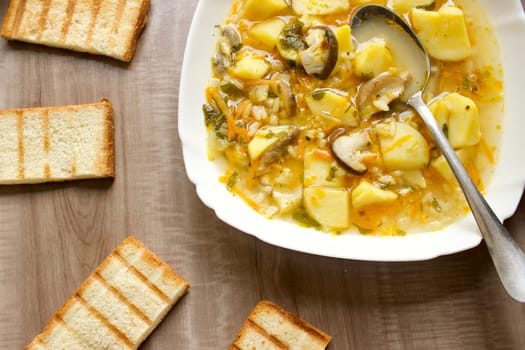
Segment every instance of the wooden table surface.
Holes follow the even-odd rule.
[[[377,263],[341,260],[308,255],[267,245],[222,223],[198,199],[193,186],[186,177],[177,130],[178,87],[185,42],[197,0],[153,0],[148,26],[140,39],[136,56],[129,66],[111,60],[25,44],[0,41],[0,109],[96,102],[104,97],[113,101],[115,110],[117,175],[114,181],[93,181],[0,188],[0,349],[21,349],[41,330],[50,317],[111,250],[127,235],[134,234],[192,283],[190,290],[147,341],[141,349],[227,349],[250,310],[263,298],[279,304],[334,336],[329,349],[525,349],[525,306],[512,301],[502,289],[484,244],[465,252],[420,263]],[[504,224],[525,248],[525,200],[517,213]],[[8,0],[0,0],[0,17],[5,16]]]

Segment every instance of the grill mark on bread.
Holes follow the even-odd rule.
[[[76,300],[84,306],[88,311],[91,314],[104,324],[104,326],[108,328],[111,332],[130,348],[133,348],[135,345],[129,338],[116,327],[103,315],[94,307],[83,299],[77,292],[75,295]]]
[[[320,331],[311,325],[307,323],[295,315],[286,311],[280,307],[272,303],[268,302],[264,302],[262,308],[264,307],[273,309],[276,314],[280,314],[281,316],[305,331],[305,332],[318,339],[324,339],[328,338],[328,335]],[[249,316],[251,320],[253,314]],[[257,313],[257,307],[255,311]]]
[[[76,4],[76,0],[68,0],[68,3],[66,11],[66,19],[64,23],[62,28],[61,37],[60,41],[62,45],[64,44],[66,39],[72,19],[74,11]]]
[[[262,326],[258,324],[253,320],[249,318],[248,318],[247,322],[250,327],[251,327],[268,340],[278,347],[285,350],[290,348],[286,345],[287,344],[282,343],[279,339],[272,335],[267,332]]]
[[[19,27],[22,21],[24,15],[26,3],[26,0],[20,0],[18,7],[16,11],[15,19],[12,27],[10,35],[13,36],[17,34],[18,30]]]
[[[23,180],[24,178],[24,142],[23,127],[24,129],[23,113],[22,111],[18,111],[16,112],[17,120],[18,143],[18,179]]]
[[[117,8],[114,22],[111,30],[111,34],[108,41],[108,48],[111,52],[115,46],[116,39],[115,38],[120,27],[121,22],[124,10],[126,6],[127,2],[127,0],[120,0],[117,6]]]
[[[47,156],[48,155],[50,148],[49,124],[49,111],[46,109],[47,110],[43,110],[42,115],[43,138],[44,150]]]
[[[123,303],[127,305],[132,311],[134,313],[144,321],[149,326],[153,325],[153,321],[147,316],[137,307],[126,297],[116,288],[110,284],[101,276],[97,270],[93,275],[94,279],[95,278],[115,296]]]
[[[83,344],[86,348],[90,348],[90,345],[85,342],[78,334],[75,330],[64,321],[61,316],[57,314],[54,317],[55,322],[59,324],[65,329],[72,335],[75,337],[78,342],[79,343]]]
[[[170,304],[170,298],[163,292],[157,287],[145,276],[133,266],[126,261],[116,250],[112,255],[114,256],[125,266],[143,283],[151,290],[161,299],[166,303]]]
[[[93,6],[91,10],[91,21],[89,25],[88,30],[86,37],[85,44],[84,42],[85,47],[91,47],[91,44],[90,46],[92,40],[93,32],[100,10],[101,2],[104,0],[94,0]]]
[[[43,6],[39,23],[39,31],[36,39],[37,41],[41,40],[43,33],[45,29],[45,25],[48,18],[48,13],[50,8],[51,0],[44,0],[44,2]]]

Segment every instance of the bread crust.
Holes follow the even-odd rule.
[[[103,151],[106,155],[105,160],[103,167],[102,173],[109,177],[115,177],[115,161],[114,138],[114,110],[111,102],[106,99],[102,99],[100,103],[104,105],[106,109],[105,123],[106,125],[105,129],[103,147]]]
[[[25,350],[37,350],[40,346],[45,348],[45,341],[50,335],[58,322],[67,325],[63,318],[70,308],[77,303],[81,303],[95,315],[110,330],[117,340],[131,349],[137,349],[144,340],[155,328],[174,305],[188,290],[190,285],[184,278],[180,276],[167,264],[135,237],[129,236],[116,247],[86,279],[74,293],[66,301],[60,309],[51,317],[49,322],[44,328],[41,334],[37,335],[30,344],[25,347]],[[119,255],[119,251],[127,245],[131,245],[140,250],[142,256],[146,256],[151,258],[158,264],[157,267],[171,271],[166,275],[176,280],[183,292],[167,301],[164,312],[160,316],[158,320],[151,320],[146,316],[114,287],[110,286],[112,293],[117,293],[116,297],[123,303],[129,303],[130,310],[135,313],[148,324],[149,329],[135,345],[120,329],[111,324],[111,320],[97,314],[96,309],[83,299],[84,291],[95,281],[105,280],[102,276],[102,270],[106,267]],[[147,280],[147,276],[141,276]]]
[[[147,15],[149,10],[150,4],[150,0],[145,0],[142,4],[139,17],[135,27],[134,33],[132,37],[130,45],[127,50],[122,59],[122,60],[126,62],[130,62],[135,54],[138,42],[138,39],[142,33],[147,23],[148,19]]]

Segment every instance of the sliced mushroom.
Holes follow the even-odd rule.
[[[279,98],[282,105],[288,117],[294,116],[296,111],[296,101],[289,83],[279,78],[274,86],[275,91],[274,92]]]
[[[337,39],[333,31],[327,26],[315,26],[308,29],[303,37],[308,47],[298,53],[302,64],[307,74],[316,75],[319,79],[324,80],[329,77],[337,62],[338,56],[338,44]]]
[[[388,73],[383,73],[360,86],[357,98],[357,105],[363,119],[367,119],[377,112],[386,111],[390,110],[389,105],[391,102],[399,98],[404,94],[408,78],[406,78]]]
[[[242,46],[242,40],[240,35],[234,27],[230,25],[225,25],[220,27],[220,32],[221,36],[218,42],[217,51],[212,63],[213,63],[213,67],[216,74],[220,75],[224,73],[228,67],[230,67],[233,60],[233,54],[238,51],[239,51]]]
[[[295,140],[299,134],[299,130],[295,127],[290,129],[287,135],[281,138],[270,147],[264,152],[260,159],[262,169],[263,168],[276,161],[284,155],[287,150],[287,146],[291,144]]]
[[[371,144],[370,136],[366,130],[362,130],[351,134],[347,134],[347,130],[343,128],[339,128],[332,132],[328,139],[332,153],[339,165],[349,172],[355,175],[363,175],[368,171],[368,167],[364,161],[365,158],[377,155],[367,150]]]

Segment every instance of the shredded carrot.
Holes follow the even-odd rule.
[[[386,147],[383,151],[383,153],[387,153],[398,147],[402,146],[403,144],[413,138],[413,136],[411,135],[405,135],[397,140],[387,148]]]
[[[236,113],[236,117],[237,119],[241,119],[243,116],[246,108],[250,102],[248,99],[244,99],[244,100],[240,102],[237,106]]]
[[[323,160],[332,161],[333,159],[332,155],[329,152],[322,150],[317,149],[313,151],[313,155],[318,158]]]
[[[297,149],[296,147],[297,153],[297,159],[299,160],[303,160],[304,158],[305,150],[305,146],[306,142],[304,137],[299,137],[297,141]]]
[[[484,185],[479,172],[478,170],[472,162],[466,166],[467,170],[471,177],[473,181],[479,189],[481,191],[485,190],[484,189]]]
[[[486,140],[481,140],[480,144],[481,148],[488,160],[489,160],[490,164],[494,164],[495,162],[493,151],[489,148],[485,141]]]
[[[261,210],[260,206],[252,199],[243,192],[237,189],[238,188],[233,188],[232,191],[234,193],[242,198],[248,205],[254,209],[254,210],[259,211]]]

